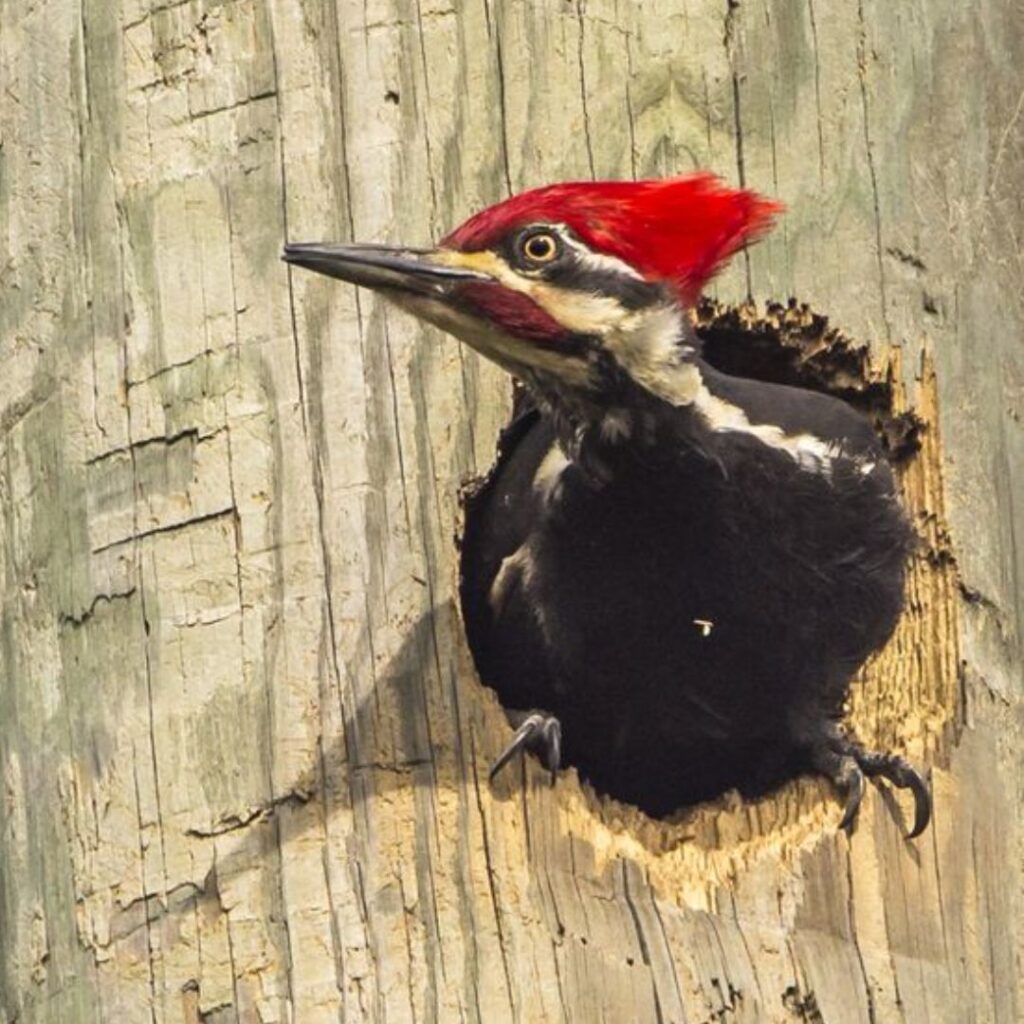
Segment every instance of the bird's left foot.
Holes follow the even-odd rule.
[[[931,819],[932,801],[930,789],[926,781],[903,757],[864,750],[859,744],[835,731],[820,744],[811,749],[812,762],[815,768],[830,779],[845,797],[845,806],[840,829],[850,829],[856,819],[866,788],[866,778],[884,778],[897,787],[911,790],[914,798],[915,809],[913,826],[907,835],[908,839],[915,838],[925,830]]]
[[[561,763],[561,725],[557,718],[541,711],[519,712],[512,711],[507,713],[511,723],[518,726],[512,739],[493,764],[488,775],[491,781],[519,751],[529,751],[536,754],[551,774],[551,782],[553,786]]]

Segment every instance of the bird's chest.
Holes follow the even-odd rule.
[[[597,487],[570,469],[563,475],[555,498],[537,522],[531,538],[530,596],[545,624],[548,642],[568,664],[635,679],[639,665],[650,680],[686,669],[725,676],[756,661],[772,661],[777,670],[790,651],[804,646],[852,585],[860,552],[870,543],[859,534],[868,528],[855,517],[847,521],[847,505],[831,486],[805,476],[777,480],[770,466],[743,467],[730,476],[702,460],[685,460],[682,464],[638,469]]]
[[[576,663],[619,669],[624,662],[635,666],[639,654],[658,663],[678,656],[680,647],[707,637],[708,626],[725,615],[729,587],[724,581],[735,574],[736,544],[730,541],[731,528],[715,510],[717,502],[690,492],[687,479],[672,480],[633,476],[597,488],[577,478],[567,472],[556,501],[538,523],[531,539],[533,561],[530,590],[542,612],[552,644]]]

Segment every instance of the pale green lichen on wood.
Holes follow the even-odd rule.
[[[997,880],[1013,858],[998,778],[1014,776],[1013,705],[1019,634],[1008,477],[1022,457],[1006,413],[1015,400],[992,369],[1019,335],[1011,193],[1021,167],[1011,56],[1022,42],[1000,6],[833,4],[610,3],[189,3],[160,7],[89,2],[1,12],[0,64],[17,69],[0,114],[0,323],[4,614],[0,632],[0,877],[4,963],[0,1016],[27,1020],[597,1019],[875,1020],[1014,1019],[1013,942],[985,944],[987,931],[1012,934],[1014,909]],[[598,802],[567,776],[552,795],[530,766],[526,790],[490,791],[481,776],[502,735],[499,709],[473,678],[453,606],[458,482],[486,467],[508,397],[499,372],[352,289],[288,276],[276,259],[284,236],[426,242],[506,191],[570,176],[670,173],[708,164],[736,183],[741,138],[745,184],[784,197],[790,209],[778,230],[715,286],[726,299],[798,294],[864,340],[907,340],[909,377],[925,332],[937,352],[946,445],[956,469],[950,515],[966,537],[965,584],[986,594],[968,609],[969,725],[936,784],[940,810],[931,842],[910,853],[877,794],[850,845],[830,835],[834,809],[820,787],[805,782],[755,806],[727,800],[674,830]],[[891,691],[879,686],[879,728],[893,732]]]

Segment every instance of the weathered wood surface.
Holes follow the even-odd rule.
[[[1022,503],[1024,20],[1013,2],[838,0],[505,0],[0,0],[0,624],[0,1021],[612,1021],[1014,1022],[1024,1014],[1021,782]],[[286,271],[276,258],[284,237],[428,241],[478,207],[520,188],[558,178],[668,173],[702,165],[784,199],[790,210],[775,236],[733,266],[716,288],[724,300],[797,296],[873,347],[882,367],[897,344],[909,397],[933,427],[904,481],[927,542],[914,571],[909,616],[854,703],[860,731],[932,766],[936,823],[916,844],[901,841],[899,808],[872,789],[853,839],[834,834],[839,808],[823,786],[806,781],[754,806],[727,799],[669,827],[594,799],[569,774],[551,791],[534,765],[491,791],[484,768],[508,733],[494,699],[473,677],[454,605],[458,484],[487,466],[509,399],[501,373],[362,292]]]

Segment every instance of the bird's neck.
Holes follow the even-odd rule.
[[[688,348],[676,363],[649,369],[643,384],[612,359],[596,366],[599,387],[591,391],[566,386],[557,378],[527,373],[523,380],[550,419],[564,454],[598,482],[604,482],[639,460],[646,465],[657,463],[657,456],[685,448],[706,451],[713,446],[712,432],[697,410],[703,387],[703,371],[708,367]]]
[[[526,382],[550,417],[564,454],[600,483],[640,465],[655,468],[683,452],[699,455],[728,474],[728,463],[737,456],[736,438],[741,435],[763,447],[767,456],[789,458],[804,469],[827,471],[836,452],[832,441],[799,431],[791,433],[763,418],[764,400],[754,401],[760,393],[751,381],[737,388],[739,382],[716,371],[701,358],[695,345],[679,344],[674,355],[643,363],[638,359],[626,370],[620,360],[609,358],[595,368],[599,386],[592,390],[567,387],[556,379],[536,376]]]

